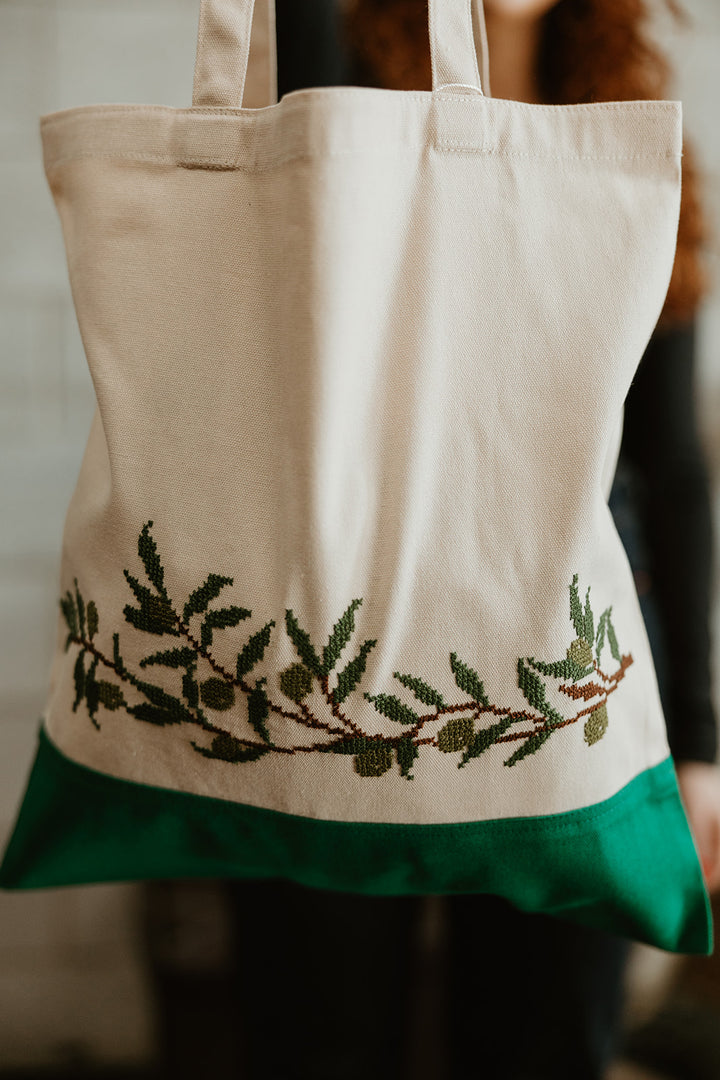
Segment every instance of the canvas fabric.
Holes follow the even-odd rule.
[[[201,6],[192,108],[92,104],[41,118],[45,170],[62,226],[73,298],[98,405],[65,523],[56,645],[42,737],[70,762],[117,780],[326,823],[439,826],[564,815],[605,803],[655,769],[668,769],[680,837],[665,858],[677,858],[694,911],[705,903],[694,849],[679,806],[652,659],[630,568],[607,505],[629,385],[661,311],[673,264],[680,195],[681,116],[679,103],[653,101],[548,107],[489,98],[481,3],[432,0],[429,19],[434,89],[423,93],[340,86],[297,91],[274,103],[273,20],[273,4],[257,3],[255,44],[246,85],[253,0],[205,0]]]

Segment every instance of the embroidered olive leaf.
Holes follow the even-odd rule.
[[[500,737],[507,731],[514,721],[512,717],[505,717],[496,723],[474,734],[463,753],[458,768],[462,767],[470,760],[479,756],[497,742]]]
[[[72,711],[76,712],[79,704],[83,699],[85,692],[85,673],[84,662],[85,650],[81,650],[76,659],[73,672],[75,691],[75,699],[72,706]]]
[[[265,678],[256,681],[255,688],[248,694],[247,701],[249,722],[260,737],[269,745],[273,745],[272,740],[266,726],[266,722],[270,713],[269,701],[263,686],[266,682]]]
[[[564,719],[561,714],[554,709],[546,699],[545,686],[541,679],[519,657],[517,666],[518,674],[518,685],[529,704],[535,708],[543,715],[554,724],[564,723]]]
[[[115,632],[113,635],[113,663],[118,673],[122,673],[126,670],[119,649],[119,633]]]
[[[120,687],[112,683],[105,681],[97,681],[97,689],[98,699],[103,706],[109,710],[113,711],[122,706],[127,705]]]
[[[570,616],[574,626],[577,637],[580,638],[584,637],[585,631],[585,620],[577,586],[578,580],[578,574],[575,574],[569,587],[570,593]]]
[[[100,701],[99,684],[95,679],[95,674],[99,661],[95,656],[85,676],[85,685],[84,689],[86,706],[91,720],[95,727],[99,730],[99,725],[95,717],[99,707]]]
[[[504,762],[504,766],[513,766],[528,756],[534,754],[547,740],[551,736],[551,731],[541,731],[528,737],[524,743]]]
[[[144,586],[125,569],[124,574],[134,593],[140,605],[139,609],[134,608],[130,605],[126,605],[123,610],[126,620],[137,629],[160,635],[167,633],[179,637],[179,631],[176,626],[176,617],[170,601],[165,597],[156,595]]]
[[[377,739],[369,740],[365,748],[354,759],[354,769],[361,777],[379,777],[391,769],[393,761],[392,745],[384,741]]]
[[[88,635],[91,641],[98,630],[99,625],[98,612],[95,603],[91,599],[87,606],[87,617]]]
[[[223,587],[233,584],[234,579],[213,574],[209,574],[204,584],[192,592],[183,608],[183,619],[186,623],[193,614],[201,613],[207,610],[209,603],[219,595]]]
[[[444,700],[441,694],[419,678],[394,672],[394,676],[403,685],[411,689],[416,698],[426,705],[434,706],[440,709],[444,706]]]
[[[584,618],[584,632],[582,636],[590,645],[594,640],[594,619],[592,609],[590,603],[590,587],[588,587],[586,595]]]
[[[621,662],[621,655],[613,625],[610,616],[611,609],[609,609],[606,621],[606,630],[608,641],[613,658],[619,663]]]
[[[365,692],[364,697],[373,703],[376,710],[382,715],[396,722],[403,724],[416,724],[420,718],[413,710],[402,702],[396,696],[382,693],[377,695],[371,695]]]
[[[149,665],[161,665],[173,668],[185,667],[195,665],[197,660],[197,655],[195,651],[188,647],[179,647],[174,649],[157,652],[145,658],[140,661],[140,667],[145,667]]]
[[[395,746],[395,751],[398,764],[400,768],[400,775],[410,780],[414,778],[410,771],[414,762],[419,757],[419,750],[412,738],[408,736],[400,739]]]
[[[547,675],[557,678],[573,679],[577,673],[584,670],[569,659],[548,663],[535,660],[533,657],[527,657],[527,663],[541,673]]]
[[[199,686],[194,674],[196,666],[188,666],[182,678],[182,693],[191,708],[199,711]]]
[[[251,611],[237,606],[208,612],[201,626],[201,647],[208,649],[212,643],[213,631],[217,629],[223,629],[236,626],[241,621],[251,616]]]
[[[300,627],[294,613],[289,608],[286,612],[286,626],[288,634],[294,645],[300,657],[311,671],[321,679],[323,674],[323,666],[313,647],[308,634]]]
[[[610,612],[610,608],[607,608],[602,614],[598,623],[596,639],[596,654],[597,662],[600,663],[601,655],[605,640],[605,629],[608,616]]]
[[[258,759],[270,751],[271,747],[244,743],[228,733],[221,733],[213,739],[210,749],[199,746],[194,741],[190,743],[196,751],[208,758],[216,759],[231,763],[243,763],[253,761]]]
[[[236,673],[238,679],[242,679],[263,658],[264,652],[270,640],[271,628],[276,625],[273,619],[260,630],[253,634],[238,655]]]
[[[77,615],[74,600],[70,592],[67,590],[65,598],[60,598],[59,604],[69,630],[69,634],[65,647],[66,652],[72,639],[79,636],[78,629]]]
[[[75,589],[75,593],[79,623],[80,633],[81,638],[85,636],[85,606],[82,596],[79,591],[77,579],[74,579]]]
[[[173,716],[172,722],[185,722],[197,723],[197,718],[195,714],[185,707],[183,703],[160,687],[145,682],[133,676],[129,676],[131,681],[148,699],[151,703],[159,709],[167,712]]]
[[[474,699],[480,705],[489,706],[490,702],[486,695],[483,684],[476,672],[458,658],[454,651],[450,656],[450,662],[457,686]]]
[[[164,584],[164,571],[158,555],[155,541],[148,531],[153,524],[151,519],[143,527],[138,539],[138,553],[143,563],[148,578],[162,596],[167,596]]]
[[[329,752],[348,755],[352,755],[361,754],[372,740],[367,737],[358,738],[350,736],[317,748],[323,752]]]
[[[181,722],[174,711],[148,703],[141,703],[136,705],[128,706],[127,711],[138,719],[159,726],[164,726]]]
[[[323,650],[322,672],[325,676],[332,671],[339,658],[342,651],[348,642],[355,629],[354,612],[362,604],[362,599],[354,599],[339,620],[335,623],[327,645]]]
[[[337,685],[331,695],[333,703],[337,705],[345,701],[348,696],[359,682],[366,669],[367,656],[372,648],[377,644],[377,640],[367,640],[362,645],[359,653],[338,675]]]

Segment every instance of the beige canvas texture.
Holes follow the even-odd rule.
[[[78,589],[97,612],[97,631],[84,634],[85,664],[133,705],[149,700],[126,673],[181,696],[182,668],[140,663],[153,653],[182,647],[198,653],[194,679],[214,687],[207,728],[188,722],[161,726],[101,705],[92,723],[84,701],[73,709],[78,642],[60,617],[44,722],[59,749],[87,766],[127,779],[312,817],[351,821],[456,822],[567,811],[603,800],[669,754],[651,655],[630,568],[607,505],[626,393],[661,310],[673,263],[680,194],[681,115],[677,102],[645,102],[548,107],[491,99],[469,85],[419,93],[347,87],[302,90],[264,108],[205,104],[189,108],[89,104],[41,119],[45,169],[62,225],[74,302],[98,405],[64,527],[60,595]],[[494,745],[459,769],[460,753],[442,750],[438,734],[452,718],[473,717],[477,732],[514,710],[531,718],[507,732],[537,730],[545,722],[519,686],[518,659],[562,661],[577,634],[570,619],[569,587],[576,573],[583,604],[588,587],[595,617],[610,607],[624,669],[605,648],[601,665],[608,720],[605,736],[588,743],[586,726],[592,699],[564,680],[542,676],[547,700],[568,722],[511,768],[503,764],[523,740]],[[397,737],[412,729],[383,714],[364,694],[392,696],[422,717],[411,782],[394,766],[380,775],[360,775],[351,756],[316,748],[343,735]],[[320,653],[354,599],[352,630],[333,673],[294,700],[282,689],[281,674],[302,661],[288,631],[288,610]],[[139,604],[124,570],[154,593],[138,553],[138,538],[148,521],[171,606],[173,637],[139,630],[125,615]],[[276,748],[256,761],[231,762],[206,756],[220,729],[248,744],[262,740],[249,718],[249,690],[261,687],[270,705],[265,725]],[[183,617],[185,602],[212,574],[231,579],[207,610],[239,606],[252,614],[201,643],[202,612]],[[451,653],[478,673],[490,708],[473,711],[451,668]],[[270,622],[270,641],[242,687],[234,677],[238,654]],[[435,0],[436,57],[468,42]],[[331,698],[339,676],[370,640],[362,676],[339,707]],[[396,675],[412,675],[442,695],[445,713],[423,703]],[[199,41],[199,73],[213,55],[213,34]],[[253,4],[229,5],[248,18]],[[114,663],[114,633],[124,667]]]

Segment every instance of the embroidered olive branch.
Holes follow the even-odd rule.
[[[296,709],[279,705],[267,691],[267,676],[250,680],[249,675],[263,658],[275,624],[273,619],[251,635],[238,654],[235,673],[226,670],[211,653],[214,632],[235,627],[253,613],[238,606],[211,609],[210,605],[234,579],[211,573],[190,595],[179,614],[167,592],[162,566],[148,521],[138,537],[138,551],[150,588],[124,569],[137,606],[127,603],[122,614],[131,626],[146,633],[183,639],[185,644],[146,655],[139,665],[182,669],[182,699],[130,671],[121,657],[118,632],[113,633],[112,660],[95,645],[100,622],[94,601],[85,604],[76,579],[74,596],[68,591],[59,603],[69,631],[65,646],[80,645],[74,668],[75,710],[84,699],[92,724],[99,730],[98,711],[122,709],[136,719],[161,726],[188,722],[213,736],[210,747],[191,741],[192,748],[204,756],[236,764],[256,760],[268,753],[328,752],[351,755],[359,776],[381,776],[397,762],[401,775],[412,780],[412,767],[423,744],[447,753],[460,752],[459,768],[494,745],[509,742],[522,743],[503,764],[512,766],[539,749],[555,731],[588,716],[583,733],[589,746],[601,739],[608,727],[607,703],[633,659],[620,654],[609,608],[601,614],[596,630],[588,589],[583,610],[574,577],[570,587],[570,616],[576,634],[563,659],[548,663],[529,658],[517,660],[518,685],[532,709],[512,710],[491,704],[478,673],[452,652],[449,661],[456,684],[471,700],[447,704],[441,693],[419,677],[395,671],[394,678],[432,711],[421,714],[392,693],[363,694],[380,715],[405,727],[401,735],[368,735],[341,707],[359,685],[365,672],[367,657],[378,641],[368,639],[337,674],[334,688],[329,681],[355,631],[355,613],[363,599],[354,599],[335,624],[326,645],[319,652],[291,609],[285,612],[285,628],[299,659],[279,674],[279,689]],[[267,724],[274,717],[325,733],[331,740],[293,746],[277,745]],[[245,698],[252,737],[236,737],[207,716],[234,707],[237,689]],[[563,716],[547,699],[548,677],[560,680],[557,690],[574,700],[590,703],[570,717]],[[139,703],[128,703],[119,684],[96,678],[100,663],[146,698]],[[317,716],[304,699],[319,691],[334,722]],[[606,641],[619,667],[608,675],[599,666]],[[449,714],[450,718],[435,734],[420,735],[425,725]],[[196,670],[201,659],[215,673],[199,682]],[[495,722],[476,731],[475,723],[488,713]],[[191,629],[190,619],[201,616],[199,634]]]

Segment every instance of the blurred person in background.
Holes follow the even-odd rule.
[[[720,886],[720,772],[716,765],[716,723],[711,696],[709,615],[712,573],[712,536],[708,473],[698,434],[695,401],[696,319],[707,285],[701,254],[705,233],[696,167],[686,146],[677,255],[662,318],[642,360],[626,401],[623,441],[609,504],[633,570],[654,654],[671,747],[683,797],[710,889]],[[412,1013],[419,970],[418,929],[423,909],[421,897],[371,897],[324,892],[281,881],[225,882],[237,938],[238,1036],[243,1042],[241,1075],[249,1080],[366,1080],[395,1080],[407,1074],[411,1040],[420,1033]],[[546,916],[521,913],[499,898],[477,895],[442,897],[447,984],[437,988],[433,1023],[443,1044],[449,1080],[601,1080],[616,1051],[629,941]],[[485,0],[493,97],[551,105],[667,97],[670,71],[666,60],[649,38],[644,0]],[[314,85],[361,85],[403,90],[431,89],[426,0],[277,0],[280,95]]]

